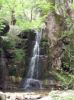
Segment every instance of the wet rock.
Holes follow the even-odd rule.
[[[0,93],[0,100],[6,100],[6,96],[1,92]]]
[[[24,99],[25,100],[38,100],[43,97],[40,95],[26,95]]]
[[[39,58],[39,76],[38,74],[39,78],[40,79],[44,79],[44,76],[45,78],[47,71],[48,73],[48,65],[49,67],[48,56],[46,55],[40,55]]]
[[[15,100],[24,100],[20,97],[16,97]]]
[[[42,82],[39,80],[34,79],[30,78],[27,78],[27,81],[24,81],[25,79],[22,81],[22,88],[25,90],[35,90],[42,89]],[[29,83],[29,84],[28,85],[28,83]]]
[[[21,38],[26,39],[26,38],[34,40],[35,38],[35,34],[37,33],[33,30],[24,30],[20,32],[18,36]]]
[[[52,100],[50,96],[45,96],[47,97],[44,97],[38,100]]]
[[[15,93],[5,92],[7,93],[0,92],[0,100],[39,100],[43,97],[42,96],[41,94],[34,93],[36,92],[31,92],[21,93],[13,92]]]

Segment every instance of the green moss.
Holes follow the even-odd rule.
[[[15,49],[14,54],[15,52],[15,59],[16,61],[20,61],[24,59],[25,55],[24,50],[20,49]]]

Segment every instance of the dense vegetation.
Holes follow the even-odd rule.
[[[35,31],[33,30],[38,30],[42,29],[43,34],[40,46],[41,46],[41,54],[46,55],[48,58],[46,62],[48,63],[43,70],[46,70],[46,72],[43,71],[43,77],[40,79],[43,79],[45,84],[47,85],[49,82],[50,76],[54,78],[53,79],[60,81],[63,88],[65,89],[72,88],[70,89],[74,88],[73,84],[74,80],[74,36],[74,21],[73,16],[74,18],[74,11],[73,13],[74,8],[74,0],[73,1],[73,2],[69,2],[70,4],[68,9],[65,8],[65,3],[69,0],[63,0],[63,2],[61,2],[54,0],[26,0],[28,1],[22,0],[0,0],[0,62],[1,60],[0,67],[0,76],[3,80],[0,80],[0,85],[3,81],[5,85],[6,84],[4,80],[5,80],[8,81],[8,85],[10,79],[10,84],[15,83],[16,85],[26,76],[26,72],[27,72],[30,59],[33,45],[32,44],[35,39]],[[53,27],[50,33],[48,31],[48,25],[50,24],[50,20],[52,16],[53,21],[51,24],[51,28],[53,23],[54,24],[57,28]],[[57,32],[54,33],[56,34],[53,34],[54,29],[55,31],[57,30]],[[6,78],[6,76],[8,77],[9,75],[9,79]],[[55,61],[57,62],[59,63],[55,64]],[[46,34],[47,32],[49,35],[49,36]],[[56,38],[56,41],[53,39]],[[56,56],[59,55],[59,58]],[[53,18],[53,17],[54,16],[56,18]],[[53,36],[51,35],[52,33],[53,35]],[[52,13],[51,15],[49,14]],[[56,21],[54,20],[55,19],[56,19]],[[59,29],[58,27],[59,24]],[[63,8],[64,6],[64,10]],[[57,50],[57,54],[56,52]]]

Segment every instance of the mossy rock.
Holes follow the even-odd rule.
[[[25,39],[29,38],[28,39],[34,40],[35,38],[36,32],[34,30],[28,29],[30,30],[24,30],[20,32],[18,36],[21,38]]]
[[[9,30],[10,28],[8,23],[9,22],[4,19],[0,19],[0,36],[2,36],[6,35],[6,34]]]

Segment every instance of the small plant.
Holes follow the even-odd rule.
[[[25,54],[23,50],[21,49],[16,49],[14,50],[15,56],[15,61],[20,61],[24,59],[23,57],[25,57]]]
[[[4,22],[1,18],[0,20],[0,34],[2,32],[5,27]]]

